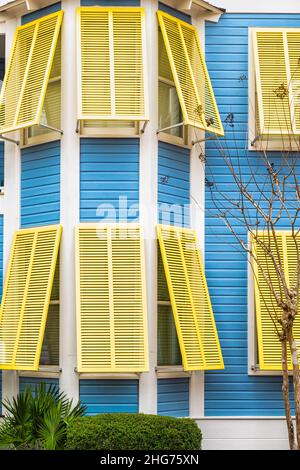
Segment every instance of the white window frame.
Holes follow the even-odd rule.
[[[290,141],[289,137],[272,138],[272,135],[266,140],[262,139],[257,136],[256,125],[256,89],[255,84],[256,80],[255,75],[255,68],[253,46],[252,32],[259,28],[249,27],[248,30],[248,150],[253,151],[266,151],[264,150],[273,151],[299,151],[299,147],[294,141]],[[272,30],[271,29],[277,30],[285,28],[263,28]]]
[[[258,345],[256,325],[255,297],[254,288],[254,276],[253,271],[251,267],[251,258],[248,254],[247,263],[248,267],[247,272],[247,294],[248,300],[247,304],[248,316],[247,320],[248,343],[247,342],[248,350],[248,376],[282,376],[282,372],[278,370],[279,371],[269,370],[271,371],[259,369],[258,352]],[[248,246],[250,246],[250,234],[248,231]]]

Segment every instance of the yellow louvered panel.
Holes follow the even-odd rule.
[[[145,81],[144,72],[143,41],[144,21],[144,16],[143,11],[139,10],[131,13],[116,10],[113,15],[114,60],[115,104],[115,113],[119,116],[145,116],[144,95],[145,95],[144,84]]]
[[[291,120],[288,89],[289,84],[288,79],[284,43],[284,33],[280,31],[273,31],[260,31],[254,32],[254,48],[256,59],[256,78],[258,102],[260,117],[261,134],[278,134],[291,132]]]
[[[167,53],[162,34],[161,30],[159,28],[158,43],[158,56],[159,72],[159,76],[171,82],[174,82],[172,73]]]
[[[112,112],[111,103],[110,64],[109,12],[103,9],[93,9],[80,9],[78,18],[79,36],[79,47],[80,59],[79,92],[80,96],[79,105],[79,118],[86,119],[97,119],[97,116],[110,116]]]
[[[254,262],[255,285],[255,298],[256,320],[258,343],[259,365],[261,370],[281,370],[281,344],[277,335],[275,326],[276,322],[276,318],[281,318],[282,314],[281,310],[277,305],[274,295],[268,284],[263,273],[270,279],[277,294],[280,296],[282,292],[282,285],[279,281],[274,265],[270,258],[260,244],[252,240],[253,246],[258,262]],[[276,244],[272,236],[269,238],[266,234],[262,233],[259,235],[259,239],[270,245],[273,254],[277,264],[281,263],[289,282],[293,282],[293,275],[296,268],[297,256],[293,240],[288,233],[279,231],[276,235]],[[300,340],[300,319],[298,316],[295,321],[295,327],[294,331],[296,339]],[[288,354],[289,367],[291,370],[291,365],[290,354]]]
[[[12,249],[3,294],[1,308],[0,331],[0,369],[31,370],[38,370],[39,362],[50,299],[55,269],[61,234],[61,226],[51,226],[16,231]]]
[[[295,133],[300,135],[300,71],[299,52],[300,34],[300,30],[296,31],[288,31],[286,32],[288,52],[289,59],[290,73],[290,89],[292,93],[293,106],[292,107],[292,117],[295,123]]]
[[[77,328],[78,350],[78,371],[83,372],[139,372],[148,370],[147,320],[146,313],[145,276],[143,241],[139,226],[133,224],[123,225],[80,224],[76,229]]]
[[[199,370],[220,369],[224,368],[222,356],[212,311],[210,300],[195,233],[193,230],[168,226],[158,225],[157,228],[159,241],[172,307],[175,322],[183,361],[184,370]]]
[[[224,135],[223,127],[220,118],[210,81],[205,61],[201,49],[198,34],[194,27],[180,20],[159,10],[157,14],[172,72],[182,110],[185,123],[214,133],[220,135]]]
[[[147,119],[146,101],[145,96],[147,88],[146,83],[145,23],[144,12],[143,8],[125,8],[83,7],[78,9],[79,67],[79,119],[86,120],[143,120]]]
[[[17,28],[7,71],[5,75],[0,97],[0,134],[4,133],[38,124],[43,109],[44,101],[62,21],[63,12],[61,11],[42,18],[33,22]]]

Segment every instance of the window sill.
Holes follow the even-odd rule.
[[[249,367],[248,372],[248,376],[282,376],[282,371],[278,370],[261,370],[257,364],[255,368],[254,366]],[[292,371],[289,371],[289,375],[292,375]]]
[[[78,375],[80,380],[105,379],[111,380],[112,379],[139,379],[140,373],[88,373],[82,373],[75,371]]]
[[[189,377],[191,376],[191,372],[185,371],[184,370],[182,366],[157,366],[156,369],[156,374],[158,379],[161,378],[182,378]]]
[[[189,149],[193,148],[191,147],[193,146],[185,143],[183,138],[177,137],[163,132],[158,134],[158,141],[171,144],[180,147]]]
[[[41,364],[38,371],[18,371],[18,376],[21,377],[30,377],[35,378],[33,377],[46,378],[59,378],[60,376],[61,370],[59,366],[42,366]]]

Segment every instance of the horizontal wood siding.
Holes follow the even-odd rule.
[[[58,389],[59,385],[59,380],[55,378],[41,378],[35,377],[37,378],[31,377],[26,377],[22,376],[19,380],[19,388],[20,392],[24,391],[26,387],[30,387],[31,390],[34,391],[36,387],[40,385],[41,383],[45,383],[47,389],[51,386],[56,386]]]
[[[134,413],[138,413],[139,401],[138,396],[139,380],[80,380],[80,401],[87,406],[87,414],[92,415],[102,413],[125,412]]]
[[[159,222],[168,224],[169,219],[171,225],[182,225],[188,227],[190,224],[190,210],[189,206],[190,202],[190,150],[185,148],[162,142],[159,142],[158,147],[158,193],[159,215]]]
[[[272,376],[248,376],[247,369],[247,262],[236,241],[224,224],[217,218],[211,194],[215,187],[206,187],[206,227],[205,231],[206,263],[206,274],[225,363],[225,370],[205,373],[205,416],[282,416],[284,413],[281,390],[281,378]],[[217,24],[206,22],[206,60],[225,130],[225,138],[218,142],[211,140],[206,142],[206,176],[208,181],[217,183],[218,191],[222,192],[229,198],[237,197],[236,187],[219,149],[221,145],[236,163],[235,157],[239,154],[241,165],[240,171],[244,175],[249,175],[249,161],[258,174],[267,174],[261,156],[254,151],[247,151],[248,107],[248,27],[300,27],[300,14],[224,14]],[[268,156],[276,169],[282,167],[282,157],[280,153],[273,152]],[[236,229],[246,243],[247,237],[245,229],[241,226]],[[284,217],[277,228],[287,228],[288,222]],[[233,112],[233,123],[226,123],[226,117]]]
[[[60,141],[47,143],[22,149],[21,154],[21,227],[29,227],[54,224],[60,222]]]
[[[169,379],[158,379],[157,384],[157,390],[158,408],[157,413],[160,415],[165,415],[177,417],[189,417],[189,378],[171,378]]]
[[[114,6],[140,6],[140,0],[81,0],[81,5],[84,6],[109,6],[107,7]]]
[[[116,216],[116,222],[136,221],[138,217],[139,187],[139,139],[98,139],[82,138],[80,146],[80,218],[81,222],[105,220],[113,222]]]
[[[57,2],[57,3],[51,5],[37,10],[22,16],[22,24],[25,24],[50,14],[61,10],[61,2]]]

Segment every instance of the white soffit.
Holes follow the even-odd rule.
[[[285,13],[300,13],[300,0],[284,0],[286,1],[278,0],[217,0],[218,7],[226,9],[227,13]]]

